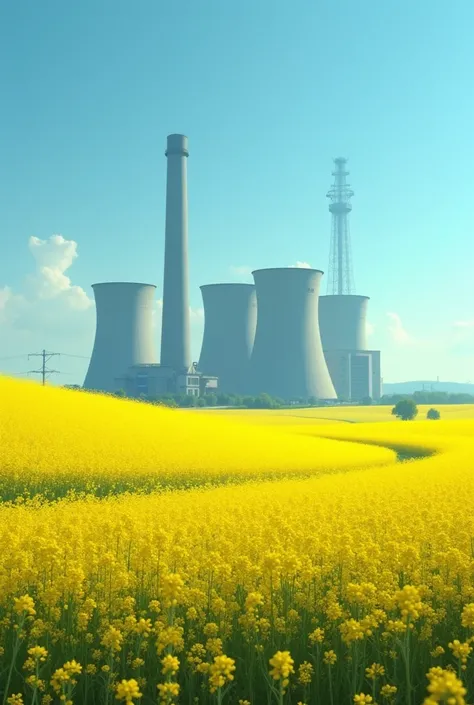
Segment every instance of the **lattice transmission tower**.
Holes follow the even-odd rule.
[[[355,293],[355,285],[352,264],[349,224],[349,214],[352,209],[351,198],[354,194],[346,180],[349,173],[346,169],[347,158],[339,157],[334,160],[335,169],[332,173],[334,177],[334,182],[327,194],[331,202],[329,208],[332,215],[332,227],[327,294],[349,295]]]

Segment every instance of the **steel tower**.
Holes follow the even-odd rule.
[[[334,160],[335,169],[332,173],[334,177],[334,182],[327,194],[331,202],[329,208],[332,215],[332,227],[327,294],[338,295],[346,295],[355,293],[355,287],[352,266],[349,225],[349,214],[352,209],[350,200],[354,193],[346,181],[346,177],[349,173],[346,169],[347,158],[339,157]]]

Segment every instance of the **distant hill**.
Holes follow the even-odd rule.
[[[454,393],[465,393],[474,395],[474,384],[466,383],[427,381],[406,381],[408,382],[390,383],[383,383],[383,394],[411,394],[417,391],[428,391]]]

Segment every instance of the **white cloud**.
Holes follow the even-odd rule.
[[[229,271],[233,278],[236,278],[239,282],[243,281],[247,282],[248,280],[252,280],[252,272],[254,268],[248,265],[232,265],[229,267]]]
[[[400,318],[399,314],[392,312],[387,312],[387,317],[391,320],[388,329],[389,333],[393,341],[398,344],[403,345],[409,344],[413,342],[413,339],[405,329]]]
[[[289,268],[305,268],[312,269],[312,266],[308,263],[304,261],[298,261],[294,264],[289,266],[291,267]]]
[[[93,312],[93,301],[81,287],[72,284],[71,280],[65,273],[71,266],[77,255],[77,243],[72,240],[67,240],[61,235],[53,235],[47,241],[32,236],[27,244],[36,264],[36,271],[25,278],[21,293],[15,293],[7,286],[0,290],[0,308],[1,314],[0,323],[11,326],[13,330],[19,330],[30,333],[35,332],[50,333],[54,330],[60,330],[73,336],[83,331],[84,312]],[[93,317],[88,315],[86,327],[90,326]]]
[[[77,256],[77,243],[72,240],[67,240],[61,235],[53,235],[46,241],[33,236],[29,240],[28,247],[36,262],[36,273],[27,277],[27,287],[32,295],[40,299],[50,300],[60,297],[67,308],[85,310],[93,306],[93,301],[81,287],[72,285],[71,279],[64,273],[70,268]]]

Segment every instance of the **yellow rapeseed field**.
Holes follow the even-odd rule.
[[[0,505],[0,692],[4,705],[92,704],[128,703],[262,705],[271,704],[337,705],[341,704],[460,705],[474,701],[474,527],[473,420],[417,423],[278,425],[273,429],[202,413],[169,411],[107,398],[0,380],[1,478],[5,486],[21,488],[20,499]],[[79,498],[64,497],[69,474],[76,483],[82,472],[93,489]],[[219,474],[232,475],[234,485],[183,488],[183,474],[207,486],[209,474],[217,483]],[[24,500],[24,489],[43,481],[56,500]],[[166,489],[144,495],[143,474],[166,477]],[[400,452],[412,451],[430,456],[399,463],[386,445]],[[94,495],[97,484],[110,475],[106,499]]]
[[[51,498],[65,495],[68,491],[93,493],[100,496],[120,491],[133,492],[224,483],[253,479],[274,478],[292,474],[307,475],[389,463],[394,460],[394,453],[384,448],[340,444],[330,440],[308,437],[295,442],[290,427],[276,430],[241,427],[222,416],[214,418],[185,410],[178,410],[52,387],[39,388],[37,384],[0,377],[0,430],[7,443],[2,455],[0,470],[0,493],[4,500],[33,494]]]

